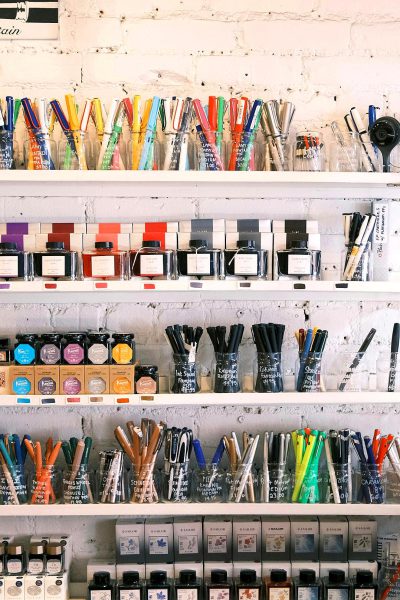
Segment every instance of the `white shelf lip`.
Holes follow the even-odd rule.
[[[396,516],[400,515],[400,504],[314,504],[258,503],[251,504],[247,503],[175,503],[164,503],[159,504],[98,504],[76,505],[61,504],[49,505],[23,505],[19,506],[7,505],[0,506],[0,517],[24,517],[43,516],[47,517],[70,516],[164,516],[175,516],[186,515],[191,516],[208,515],[333,515]]]
[[[365,408],[378,404],[395,405],[400,404],[400,393],[378,392],[335,392],[308,393],[291,392],[277,393],[248,393],[228,394],[206,393],[189,394],[125,395],[78,395],[74,396],[60,395],[51,396],[29,395],[25,396],[11,395],[0,396],[0,407],[31,407],[44,409],[54,407],[92,407],[133,405],[138,407],[145,408],[176,406],[208,407],[217,406],[243,406],[247,407],[288,406],[299,406],[312,405],[319,406],[330,405],[361,406]]]
[[[350,173],[328,172],[261,172],[152,171],[32,171],[17,170],[0,172],[0,183],[3,195],[18,196],[47,195],[64,197],[82,195],[132,197],[135,191],[146,192],[149,196],[206,197],[211,194],[221,197],[285,197],[290,198],[307,197],[311,198],[338,197],[366,198],[383,197],[391,198],[400,197],[400,175],[395,173]]]

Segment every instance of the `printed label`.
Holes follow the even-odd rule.
[[[198,600],[198,590],[194,588],[182,589],[177,588],[179,589],[176,589],[176,600]]]
[[[208,552],[211,554],[219,554],[227,552],[227,536],[223,535],[208,535],[207,546],[208,544]]]
[[[164,536],[149,536],[149,555],[168,555],[168,537]]]
[[[18,277],[18,256],[7,257],[9,256],[0,256],[0,275],[1,277],[5,276],[10,277]]]
[[[57,364],[60,359],[61,355],[59,347],[53,344],[45,344],[40,350],[40,358],[44,364],[52,365]]]
[[[208,591],[208,600],[229,600],[230,594],[230,589],[228,588],[209,588]]]
[[[240,588],[238,591],[238,600],[259,600],[259,589],[257,588]]]
[[[133,589],[131,590],[120,590],[119,593],[119,600],[141,600],[141,596],[140,589]]]
[[[336,553],[341,554],[343,551],[343,534],[325,534],[323,540],[323,547],[325,553]]]
[[[114,256],[92,256],[91,264],[92,268],[92,277],[110,277],[115,276],[115,263]]]
[[[139,255],[140,263],[140,275],[145,276],[152,276],[163,275],[163,255]]]
[[[28,573],[34,575],[35,575],[43,573],[43,561],[39,559],[30,559],[28,565]]]
[[[348,600],[349,596],[348,590],[345,588],[329,588],[328,587],[327,592],[326,600]]]
[[[55,575],[60,573],[62,570],[62,564],[60,560],[52,559],[51,560],[47,560],[46,567],[47,573],[51,575]]]
[[[354,587],[354,600],[375,600],[375,590],[371,588],[372,589],[358,588]]]
[[[63,353],[64,355],[64,359],[68,364],[73,365],[78,365],[83,361],[84,357],[84,349],[80,344],[72,343],[67,345],[64,349]]]
[[[315,543],[314,538],[314,534],[305,534],[295,534],[295,553],[310,553],[314,552],[314,547]]]
[[[44,599],[44,589],[42,586],[42,581],[38,580],[33,584],[27,586],[25,590],[25,598],[29,597],[33,597],[38,598],[36,597],[42,596]]]
[[[65,256],[42,256],[42,276],[65,276]]]
[[[271,553],[281,553],[285,552],[285,536],[280,534],[267,534],[265,541],[266,552]]]
[[[108,359],[108,347],[103,344],[94,344],[89,347],[88,352],[88,359],[94,364],[104,364]]]
[[[243,254],[237,253],[234,259],[234,275],[257,275],[258,267],[258,255],[247,254]]]
[[[148,600],[168,600],[168,589],[164,588],[165,589],[161,588],[162,589],[148,589],[147,596]]]
[[[187,275],[195,275],[199,274],[206,275],[210,275],[211,269],[211,258],[210,254],[193,254],[187,254]]]
[[[353,551],[360,553],[368,553],[372,552],[372,538],[370,534],[355,534],[353,537]]]
[[[247,553],[256,552],[257,542],[257,536],[254,534],[237,534],[237,539],[238,553]]]
[[[7,570],[9,574],[19,574],[22,570],[22,564],[21,560],[17,559],[9,559],[7,562]]]
[[[90,600],[112,600],[112,594],[111,590],[91,590],[90,593]]]
[[[155,380],[151,377],[149,376],[144,376],[137,380],[136,385],[136,392],[142,394],[155,394],[157,390],[157,384]]]
[[[309,587],[298,587],[297,590],[297,600],[319,600],[319,587],[315,586],[311,586]]]
[[[198,537],[195,535],[179,535],[178,540],[179,554],[195,554],[199,552],[198,543]]]
[[[289,587],[279,587],[275,588],[271,587],[272,588],[268,588],[269,596],[269,600],[290,600],[290,591],[291,591]]]
[[[28,394],[31,390],[31,383],[28,378],[24,377],[17,377],[12,383],[12,389],[15,394]]]
[[[35,357],[35,350],[31,345],[27,344],[19,344],[14,351],[14,359],[16,363],[23,365],[29,365],[34,361]]]
[[[311,259],[309,255],[298,255],[292,254],[288,256],[288,275],[311,275]]]

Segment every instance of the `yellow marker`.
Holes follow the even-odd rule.
[[[295,484],[292,496],[292,502],[297,502],[298,500],[301,488],[313,455],[314,448],[319,432],[318,430],[312,430],[309,436],[308,443],[297,474],[295,478]]]
[[[319,327],[314,327],[313,330],[312,339],[314,340],[316,333],[319,329]]]
[[[294,449],[295,455],[295,475],[297,476],[301,463],[303,457],[304,449],[304,430],[301,429],[296,432],[296,445]]]
[[[132,133],[132,169],[137,171],[139,164],[140,157],[139,146],[139,141],[141,121],[140,118],[140,105],[141,99],[140,95],[135,95],[133,99],[133,110]]]
[[[81,135],[79,128],[80,127],[79,122],[75,99],[73,94],[67,94],[65,97],[69,121],[69,125],[72,133],[75,145],[78,161],[79,169],[83,170],[87,170],[87,166],[86,161]]]
[[[56,113],[52,110],[50,115],[49,126],[49,133],[53,133],[56,120]]]
[[[101,143],[103,139],[104,129],[104,124],[102,108],[101,102],[99,98],[93,98],[92,103],[93,117],[94,121],[99,142]]]

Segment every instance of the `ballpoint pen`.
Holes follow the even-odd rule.
[[[107,149],[109,141],[113,131],[113,126],[115,118],[120,102],[118,98],[114,98],[111,102],[105,125],[104,130],[103,138],[99,154],[97,165],[97,170],[102,170],[103,159]]]
[[[50,159],[50,162],[47,166],[48,169],[54,169],[54,163],[51,156],[50,136],[49,131],[49,122],[47,110],[47,102],[45,98],[40,98],[37,102],[38,110],[38,114],[40,125],[41,132],[43,135],[44,141],[47,151],[47,155]]]
[[[396,388],[396,381],[397,361],[399,348],[400,338],[400,324],[396,322],[393,326],[393,330],[392,334],[391,345],[390,366],[388,383],[387,392],[394,392]]]
[[[267,146],[274,165],[276,171],[284,171],[284,165],[281,159],[275,139],[272,134],[268,120],[266,109],[266,105],[264,103],[261,118],[261,126],[265,137],[267,142]],[[267,170],[271,170],[269,162],[266,165]]]
[[[109,138],[107,148],[102,160],[101,169],[104,170],[110,169],[112,159],[122,131],[123,123],[125,116],[125,111],[124,104],[121,102],[118,107],[111,135]]]
[[[231,134],[232,138],[231,153],[229,163],[229,170],[233,172],[236,168],[237,159],[241,137],[246,121],[249,105],[249,101],[247,97],[241,97],[236,106],[231,112],[231,119],[235,112],[235,120],[233,125],[231,121]]]
[[[104,125],[102,105],[99,98],[93,98],[92,103],[92,109],[91,113],[95,126],[98,140],[101,144],[103,138],[104,130]]]
[[[55,114],[68,143],[68,145],[72,152],[76,155],[75,143],[68,121],[62,108],[60,104],[57,100],[51,100],[50,104]]]
[[[203,150],[206,155],[207,169],[212,170],[224,170],[223,164],[219,153],[215,143],[214,135],[211,129],[211,127],[204,110],[199,99],[195,99],[193,102],[193,107],[200,125],[201,131],[204,137],[203,139]]]
[[[218,151],[221,155],[222,148],[223,132],[223,126],[225,111],[226,107],[225,100],[221,95],[217,99],[217,116],[216,139],[216,144]]]
[[[132,128],[132,170],[137,170],[140,158],[139,146],[140,126],[141,125],[140,118],[140,105],[141,99],[140,95],[135,95],[133,99],[133,103],[132,107],[133,111]]]
[[[67,94],[65,98],[67,109],[69,122],[69,126],[71,130],[75,145],[76,152],[78,160],[78,166],[80,170],[87,170],[86,158],[85,156],[84,141],[82,135],[80,131],[80,127],[75,99],[74,94]]]
[[[176,148],[177,135],[180,128],[184,106],[184,100],[178,97],[173,100],[172,115],[171,112],[171,101],[169,98],[165,99],[165,108],[166,116],[165,114],[166,121],[165,132],[168,136],[166,147],[166,151],[163,168],[165,170],[177,170],[179,163],[179,155]]]
[[[370,146],[370,139],[359,112],[354,106],[350,110],[350,117],[352,121],[353,126],[355,130],[359,135],[362,147],[362,160],[365,171],[376,171],[376,158],[375,154]]]
[[[192,97],[187,97],[184,102],[180,126],[178,133],[175,139],[175,147],[179,156],[179,160],[178,171],[188,170],[188,159],[187,161],[188,154],[189,132],[192,119]]]
[[[28,130],[31,142],[31,146],[33,157],[33,164],[35,169],[43,169],[43,165],[47,165],[47,168],[54,169],[54,164],[49,154],[45,139],[41,131],[41,125],[33,108],[31,101],[27,98],[23,98],[21,101],[23,107],[25,119],[28,126]],[[37,147],[39,151],[36,150]]]
[[[140,160],[139,163],[139,170],[151,170],[153,166],[153,155],[154,139],[156,132],[157,121],[161,99],[157,96],[154,96],[152,101],[151,108],[146,128],[145,139],[142,147]]]
[[[238,154],[236,164],[236,170],[244,171],[248,169],[251,153],[253,149],[254,139],[256,133],[260,123],[261,117],[262,105],[263,103],[261,99],[258,99],[253,102],[248,119],[245,125],[238,151]]]
[[[280,160],[282,165],[284,164],[284,154],[282,142],[282,136],[280,128],[279,116],[278,111],[278,105],[274,100],[270,100],[265,103],[265,112],[267,119],[270,131],[275,143]]]

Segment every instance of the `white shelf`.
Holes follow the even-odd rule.
[[[285,281],[247,281],[230,280],[220,281],[212,280],[196,281],[185,279],[174,281],[155,281],[132,279],[127,281],[65,281],[61,282],[40,280],[27,282],[10,282],[0,281],[0,303],[36,303],[53,302],[57,303],[82,302],[146,302],[150,300],[173,302],[196,301],[211,299],[265,300],[270,299],[293,300],[325,300],[344,301],[369,299],[396,300],[400,293],[400,282],[383,281],[362,282],[308,281],[301,282]]]
[[[287,198],[400,198],[400,175],[395,173],[384,174],[378,173],[291,172],[203,172],[189,171],[185,172],[165,171],[18,171],[2,171],[0,175],[0,183],[3,196],[52,196],[56,197],[77,196],[97,196],[130,197],[141,195],[181,198],[203,197],[276,198],[282,197]]]
[[[29,517],[36,516],[49,517],[82,516],[157,516],[238,515],[339,515],[388,516],[393,515],[400,516],[400,504],[292,504],[256,503],[252,504],[240,503],[187,503],[165,504],[121,504],[117,505],[107,504],[71,505],[60,504],[52,505],[42,505],[0,506],[0,517]]]
[[[137,407],[144,408],[179,406],[203,407],[222,406],[243,406],[250,407],[273,406],[295,406],[316,405],[320,406],[331,405],[361,406],[365,408],[379,404],[396,405],[400,404],[400,393],[376,392],[332,392],[310,393],[286,392],[284,393],[250,393],[228,394],[203,393],[193,394],[125,395],[95,395],[67,396],[63,395],[49,396],[29,396],[7,395],[0,396],[0,407],[15,407],[22,408],[31,406],[36,408],[63,407],[67,406],[74,407],[82,406],[91,407],[132,405]]]

